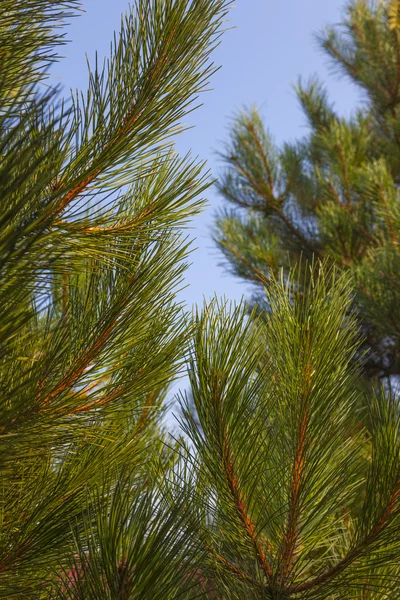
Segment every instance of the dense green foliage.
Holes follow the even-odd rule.
[[[267,295],[270,312],[257,316],[256,311],[249,315],[245,306],[231,307],[215,302],[197,317],[198,328],[192,345],[190,373],[194,414],[187,402],[182,423],[194,449],[189,460],[191,502],[203,524],[198,536],[206,554],[202,573],[213,598],[223,600],[346,599],[371,600],[400,598],[400,417],[397,400],[384,392],[361,399],[356,364],[358,330],[356,316],[349,311],[353,293],[347,273],[340,277],[320,266],[318,278],[310,268],[288,274],[286,282],[271,280]],[[362,417],[358,407],[365,403],[368,407]]]
[[[261,239],[270,253],[267,263],[251,251],[248,271],[267,284],[266,312],[213,302],[190,321],[175,298],[190,247],[181,229],[203,206],[199,196],[209,183],[201,164],[175,154],[172,140],[197,93],[204,89],[214,68],[208,57],[218,40],[229,0],[136,0],[124,19],[107,64],[90,70],[88,90],[66,102],[44,79],[63,40],[63,24],[79,9],[75,0],[1,0],[0,9],[0,424],[0,598],[20,600],[259,600],[342,599],[373,600],[400,597],[400,418],[397,401],[388,390],[363,392],[359,371],[361,348],[359,330],[363,276],[383,285],[372,269],[381,260],[396,260],[396,188],[389,185],[397,164],[397,141],[391,138],[381,114],[371,111],[349,124],[338,120],[322,103],[311,139],[281,154],[274,151],[256,115],[242,118],[234,144],[258,175],[268,174],[260,189],[252,188],[236,162],[223,186],[268,235]],[[347,214],[368,231],[361,254],[361,228],[344,274],[331,268],[341,212],[324,194],[316,222],[305,191],[318,193],[331,170],[340,208],[351,191]],[[186,437],[171,442],[162,425],[166,391],[188,357],[192,405],[183,397],[182,424]],[[375,221],[361,220],[364,204],[352,178],[349,192],[340,156],[335,166],[328,142],[331,128],[339,137],[348,131],[348,153],[359,138],[364,157],[351,172],[370,189],[370,212]],[[289,239],[293,243],[292,260],[304,250],[299,241],[315,244],[325,262],[301,263],[291,272],[283,259]],[[288,212],[299,201],[315,230],[307,230]],[[282,186],[293,165],[298,165],[279,202],[273,192],[276,177]],[[374,176],[384,173],[388,188],[379,207]],[[313,89],[303,93],[310,115],[322,97]],[[321,153],[325,147],[318,177],[311,169],[310,152]],[[245,224],[236,217],[223,222],[231,233]],[[394,333],[383,340],[386,356],[397,341]],[[396,13],[383,31],[397,36]],[[357,5],[354,14],[367,14],[367,5]],[[368,322],[375,336],[386,330]],[[371,130],[367,145],[363,129]]]
[[[349,119],[341,118],[329,100],[329,95],[319,80],[300,82],[296,89],[300,103],[308,121],[309,133],[297,142],[277,148],[255,109],[238,115],[233,125],[230,139],[223,154],[226,170],[220,182],[220,191],[233,209],[218,218],[215,236],[231,270],[260,288],[282,267],[286,273],[299,259],[315,257],[333,262],[341,269],[350,271],[356,283],[355,303],[369,354],[365,372],[369,377],[400,375],[400,205],[399,200],[400,160],[400,30],[398,26],[399,2],[355,0],[348,3],[342,25],[326,29],[318,38],[335,71],[355,84],[361,93],[362,103]]]
[[[156,486],[161,468],[168,469],[172,459],[159,426],[166,386],[181,368],[189,332],[174,296],[185,266],[189,245],[178,230],[202,207],[199,196],[208,184],[200,163],[176,155],[171,141],[197,94],[204,89],[214,69],[208,55],[218,40],[227,4],[224,0],[137,0],[124,18],[107,64],[90,70],[88,90],[66,101],[44,80],[63,40],[63,24],[80,8],[75,0],[2,0],[0,7],[0,303],[2,308],[0,326],[0,457],[0,598],[122,598],[124,593],[137,598],[176,598],[191,583],[185,571],[186,536],[179,524],[184,506],[177,501],[168,509],[166,495]],[[88,558],[79,568],[91,573],[83,589],[75,590],[76,564],[83,550]],[[155,514],[167,516],[153,524]]]

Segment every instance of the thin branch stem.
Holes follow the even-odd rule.
[[[271,202],[271,197],[272,192],[267,196],[262,188],[247,170],[242,167],[236,157],[231,157],[232,162],[233,162],[238,170],[249,182],[253,188],[265,201],[268,207],[273,210],[290,231],[307,250],[314,254],[319,258],[322,258],[319,251],[303,235],[293,224],[279,207],[273,202]]]
[[[400,481],[398,481],[383,512],[369,534],[356,546],[338,563],[330,569],[321,574],[315,578],[292,587],[289,591],[294,594],[305,592],[313,589],[318,586],[322,585],[329,582],[341,574],[349,565],[362,556],[365,551],[378,537],[386,527],[390,518],[395,510],[400,497]]]
[[[228,445],[225,439],[224,449],[225,461],[225,468],[228,485],[230,491],[240,520],[256,552],[258,562],[270,582],[273,576],[272,568],[269,563],[256,531],[256,528],[250,517],[246,501],[239,488],[238,477],[235,475]]]
[[[301,394],[301,403],[303,406],[303,412],[301,417],[297,439],[297,444],[293,466],[288,519],[285,536],[284,548],[282,555],[282,563],[278,577],[282,582],[290,575],[294,565],[295,554],[299,536],[298,522],[299,518],[299,508],[300,490],[303,479],[305,464],[305,454],[307,437],[307,433],[309,422],[309,412],[305,403],[309,392],[311,381],[311,362],[308,360],[305,370],[305,380],[303,392]]]

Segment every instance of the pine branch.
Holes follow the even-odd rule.
[[[293,469],[288,520],[284,541],[284,546],[282,554],[282,564],[278,576],[278,580],[283,582],[290,576],[293,566],[293,562],[295,558],[295,553],[299,540],[299,531],[298,527],[300,490],[302,483],[305,464],[305,455],[308,418],[307,410],[303,415],[300,423],[296,453]],[[308,382],[308,376],[306,376],[306,385]],[[310,364],[308,368],[308,374],[310,371]]]
[[[400,481],[393,491],[390,498],[379,519],[375,524],[369,534],[360,542],[354,547],[350,551],[342,560],[325,572],[311,580],[301,583],[290,588],[290,593],[296,594],[306,592],[328,583],[338,577],[351,565],[368,552],[369,546],[373,545],[378,539],[380,534],[385,530],[392,515],[398,508],[398,502],[400,498]]]
[[[257,533],[256,528],[250,517],[245,499],[240,491],[238,479],[234,472],[229,447],[225,438],[224,443],[224,461],[227,480],[229,489],[231,493],[238,515],[243,527],[247,534],[253,546],[259,563],[266,576],[268,581],[271,581],[273,574],[272,570]]]
[[[321,258],[318,250],[311,244],[309,240],[305,238],[298,228],[296,228],[290,220],[278,206],[274,197],[271,192],[266,193],[264,189],[252,176],[250,172],[246,171],[235,156],[231,156],[230,159],[240,173],[248,180],[250,184],[260,197],[264,199],[268,208],[274,212],[292,234],[302,245],[304,247],[317,257]]]

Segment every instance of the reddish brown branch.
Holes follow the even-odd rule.
[[[272,195],[273,193],[274,183],[270,166],[268,158],[265,152],[261,141],[258,136],[254,126],[252,123],[248,123],[248,127],[258,149],[261,155],[262,160],[266,171],[268,182]]]
[[[245,257],[231,247],[228,247],[228,251],[250,271],[254,275],[251,277],[247,277],[249,280],[262,285],[266,285],[269,283],[268,278],[265,274],[256,267],[249,262]]]
[[[305,461],[305,448],[306,434],[308,422],[308,416],[306,412],[303,416],[300,426],[298,444],[293,469],[289,511],[287,527],[285,537],[285,542],[280,573],[280,578],[285,579],[290,573],[293,566],[293,562],[299,535],[298,525],[299,507],[299,494],[303,476]]]
[[[293,587],[289,593],[299,593],[308,591],[320,585],[327,583],[339,575],[353,562],[360,557],[368,546],[374,542],[387,525],[389,520],[393,513],[400,498],[400,481],[398,481],[381,516],[369,534],[356,546],[338,563],[330,569],[321,574],[312,580],[306,581]]]
[[[101,399],[90,402],[73,409],[67,412],[74,414],[81,412],[84,412],[88,410],[102,406],[112,401],[119,394],[120,390],[118,389],[107,395],[102,397]]]
[[[240,520],[256,552],[258,563],[267,576],[268,580],[272,580],[273,572],[258,536],[256,532],[256,528],[250,517],[245,499],[239,488],[238,477],[235,475],[227,443],[225,443],[225,462],[225,467],[228,485],[230,491]]]
[[[256,582],[246,573],[240,569],[218,553],[214,549],[207,547],[208,550],[218,562],[232,574],[240,579],[240,580],[247,581],[254,585]]]
[[[282,554],[282,561],[278,578],[283,582],[290,574],[294,565],[296,549],[298,544],[299,534],[299,529],[298,524],[300,511],[299,506],[300,490],[304,475],[307,432],[309,421],[309,413],[306,406],[304,406],[299,428],[296,448],[293,466],[288,519],[284,540],[284,546]],[[310,361],[308,361],[305,371],[304,387],[301,396],[301,402],[304,403],[309,393],[311,382],[311,372],[312,366]]]
[[[138,104],[137,100],[133,100],[131,106],[112,140],[104,148],[103,153],[108,151],[123,135],[128,133],[133,127],[142,114],[145,109],[139,110],[135,115],[135,110]],[[60,213],[88,187],[101,172],[101,166],[91,173],[66,194],[54,211],[53,216]],[[174,37],[175,29],[173,29],[166,40],[164,47],[153,68],[150,78],[154,91],[158,87],[154,84],[154,80],[158,78],[163,68],[168,61],[168,51]]]
[[[321,258],[321,255],[318,249],[314,247],[310,241],[302,234],[300,230],[296,228],[290,220],[276,203],[276,198],[270,193],[266,194],[263,188],[239,162],[236,157],[231,157],[232,162],[234,163],[237,169],[249,182],[255,191],[265,200],[266,204],[278,217],[286,226],[295,238],[310,252]]]
[[[48,404],[51,400],[63,391],[72,387],[72,386],[85,371],[94,359],[103,348],[109,339],[113,330],[115,324],[115,320],[111,324],[106,327],[92,346],[83,357],[78,367],[70,372],[70,374],[65,377],[52,392],[50,392],[44,401],[44,404]]]
[[[62,199],[55,210],[53,212],[53,216],[61,212],[88,187],[93,180],[97,177],[101,170],[97,170],[92,173],[85,178],[72,188]]]
[[[256,553],[258,563],[270,582],[272,578],[272,569],[262,546],[254,524],[251,519],[247,505],[246,499],[240,489],[238,478],[234,471],[232,457],[221,415],[221,381],[218,373],[213,370],[212,385],[214,393],[213,398],[214,407],[217,414],[217,420],[221,428],[220,431],[222,435],[221,456],[223,463],[228,486],[230,492],[240,521]]]
[[[143,404],[141,413],[136,430],[136,435],[140,434],[145,426],[149,416],[151,409],[153,405],[155,393],[152,392],[147,396],[145,404]]]

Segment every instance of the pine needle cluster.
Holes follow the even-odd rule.
[[[231,271],[261,289],[282,267],[286,272],[302,257],[311,260],[313,256],[351,272],[356,282],[355,303],[366,342],[364,347],[369,354],[365,372],[368,377],[386,377],[400,374],[400,281],[399,224],[400,142],[400,30],[398,26],[399,2],[356,0],[347,3],[342,24],[327,29],[318,36],[318,41],[335,72],[351,81],[359,90],[363,102],[347,120],[337,113],[323,84],[315,78],[307,82],[301,80],[296,87],[297,97],[308,122],[309,132],[303,139],[277,147],[256,109],[242,112],[233,123],[229,140],[222,154],[226,169],[220,181],[220,192],[227,201],[227,210],[221,214],[216,224],[215,238]]]
[[[203,523],[197,537],[205,553],[203,576],[208,583],[208,597],[223,600],[346,599],[371,600],[400,598],[400,416],[397,398],[384,390],[360,397],[359,374],[354,360],[358,350],[357,316],[351,309],[353,291],[347,274],[341,276],[320,264],[318,269],[303,267],[270,282],[266,300],[271,308],[268,313],[249,312],[245,305],[232,307],[217,300],[197,316],[197,329],[192,345],[190,368],[192,398],[183,402],[184,414],[182,425],[194,449],[189,454],[185,473],[197,517]]]
[[[0,474],[0,598],[176,598],[187,585],[185,532],[178,526],[185,508],[178,500],[169,508],[159,485],[161,470],[167,472],[173,462],[161,425],[166,388],[182,367],[190,329],[175,296],[186,264],[190,244],[181,233],[183,225],[202,208],[201,194],[210,183],[201,162],[175,154],[172,137],[183,128],[182,121],[215,69],[208,57],[218,41],[228,3],[223,0],[137,0],[124,17],[106,62],[89,68],[87,90],[64,99],[47,76],[64,40],[64,25],[80,9],[76,0],[2,0],[0,8],[0,302],[2,306],[0,332]]]
[[[65,101],[45,78],[63,41],[63,24],[80,8],[75,0],[3,0],[0,7],[0,303],[0,598],[12,600],[257,600],[344,599],[371,600],[400,598],[400,417],[397,400],[388,389],[364,391],[360,383],[361,355],[358,299],[362,269],[332,269],[332,256],[289,271],[283,264],[278,278],[268,262],[266,312],[214,301],[190,319],[175,299],[190,247],[181,229],[202,207],[201,195],[209,183],[201,163],[175,155],[172,139],[214,70],[209,55],[219,39],[230,1],[218,0],[136,0],[124,18],[107,63],[90,68],[88,89]],[[297,242],[317,243],[287,214],[287,202],[294,203],[294,190],[313,189],[313,176],[296,174],[290,197],[283,193],[280,206],[271,194],[276,177],[285,178],[281,157],[274,163],[262,153],[273,150],[266,135],[251,166],[268,177],[258,190],[240,181],[241,198],[251,198],[252,211],[264,197],[264,226],[271,217]],[[182,439],[171,441],[161,423],[168,386],[188,361],[192,404],[183,396]],[[379,224],[396,232],[392,212],[381,209]],[[322,254],[322,227],[315,221],[319,258]],[[375,130],[378,141],[396,146],[396,141]],[[330,163],[327,157],[319,170],[325,177]],[[325,140],[314,134],[311,147]],[[298,165],[297,151],[287,152]]]

